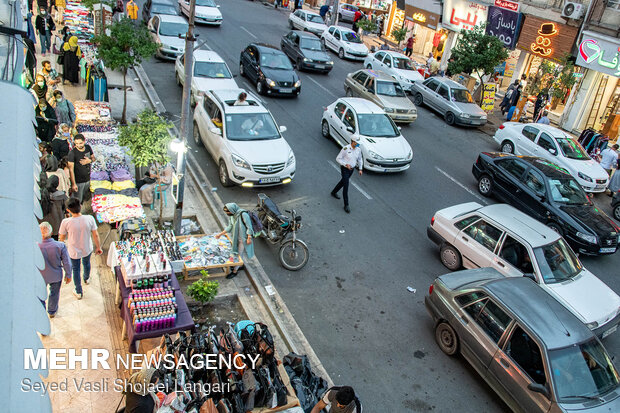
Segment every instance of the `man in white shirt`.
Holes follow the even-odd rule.
[[[617,164],[618,158],[618,152],[619,144],[615,144],[607,148],[601,152],[601,159],[600,164],[606,171],[611,177],[612,168]]]
[[[337,199],[341,199],[337,193],[341,188],[343,189],[344,209],[347,213],[350,213],[348,198],[348,193],[349,181],[353,172],[355,167],[357,166],[360,177],[362,174],[363,164],[361,148],[359,145],[359,137],[355,136],[352,139],[351,144],[343,147],[336,159],[341,168],[341,179],[331,192],[332,196]]]

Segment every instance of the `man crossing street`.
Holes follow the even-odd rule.
[[[337,193],[341,188],[343,189],[344,209],[347,213],[350,213],[348,194],[349,181],[354,171],[354,169],[357,165],[360,177],[362,175],[363,163],[361,149],[359,145],[359,137],[355,136],[351,139],[351,144],[344,146],[335,160],[340,164],[341,174],[341,179],[331,192],[332,196],[337,199],[341,199]]]

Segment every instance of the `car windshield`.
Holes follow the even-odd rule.
[[[396,69],[409,70],[414,70],[409,59],[407,58],[403,58],[394,56],[393,58],[394,66]]]
[[[587,196],[582,188],[573,177],[568,177],[561,179],[547,179],[551,190],[551,198],[556,202],[571,205],[582,205],[589,204]]]
[[[160,26],[159,34],[163,36],[167,36],[178,37],[179,35],[184,36],[186,35],[188,28],[188,23],[172,22],[162,22]]]
[[[322,49],[320,41],[318,38],[302,38],[300,44],[300,48],[310,50],[317,51],[321,51]]]
[[[261,53],[261,66],[265,68],[292,70],[293,68],[287,56],[283,54],[269,53]]]
[[[563,238],[561,238],[554,243],[534,249],[534,253],[543,278],[544,282],[548,284],[552,284],[566,281],[575,277],[583,270],[583,266]]]
[[[308,22],[324,24],[324,22],[320,15],[308,14],[307,16],[307,20]]]
[[[276,139],[280,137],[278,130],[271,116],[267,113],[254,113],[250,114],[230,114],[225,116],[226,135],[229,140],[238,141],[263,140]]]
[[[469,91],[465,89],[452,89],[452,100],[461,103],[472,103],[474,102],[472,97]]]
[[[385,81],[377,81],[377,94],[380,95],[395,97],[406,97],[405,93],[402,88],[399,84],[395,82]]]
[[[564,156],[570,159],[583,160],[587,160],[591,159],[585,151],[581,145],[572,139],[564,137],[556,137],[556,141],[557,141]]]
[[[365,136],[374,137],[380,137],[391,138],[399,136],[400,134],[396,126],[390,118],[385,114],[359,114],[358,117],[360,134]]]
[[[174,6],[168,5],[153,5],[151,9],[151,14],[175,15],[177,15],[177,12]]]
[[[216,7],[216,2],[215,4],[214,0],[196,0],[196,6],[211,7]]]
[[[194,68],[194,76],[198,77],[215,78],[232,78],[232,75],[229,70],[225,63],[219,62],[199,62],[201,61],[195,63]]]
[[[561,349],[550,350],[548,354],[550,362],[552,378],[557,398],[560,403],[582,403],[590,399],[598,397],[618,388],[620,381],[620,377],[603,345],[595,338],[587,342]]]
[[[358,36],[353,32],[347,32],[343,31],[342,33],[343,35],[344,41],[352,43],[362,43]]]

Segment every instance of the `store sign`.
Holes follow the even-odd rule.
[[[507,49],[512,49],[515,47],[521,22],[521,14],[494,6],[489,6],[488,18],[486,32],[488,34],[499,38]]]
[[[470,30],[475,26],[486,22],[487,20],[488,6],[471,1],[461,0],[445,0],[443,7],[443,15],[442,26],[453,31],[458,32],[464,29]]]
[[[581,41],[579,44],[576,62],[577,65],[584,67],[603,73],[618,77],[620,77],[620,41],[616,39],[614,41],[608,40],[592,32],[584,31]]]
[[[393,6],[391,9],[390,14],[388,19],[387,32],[390,38],[393,30],[402,28],[404,23],[405,15],[405,11],[397,8]]]
[[[495,6],[504,9],[509,10],[515,12],[519,12],[520,8],[520,3],[506,0],[495,0]]]
[[[496,87],[495,83],[484,83],[483,94],[481,107],[483,111],[489,113],[493,110],[495,101],[495,97]]]
[[[429,28],[433,30],[437,30],[439,21],[440,15],[418,8],[413,6],[407,5],[405,9],[405,19],[409,20],[421,25]]]
[[[539,57],[547,59],[560,60],[565,54],[570,53],[576,37],[578,33],[578,28],[569,26],[559,23],[541,19],[527,15],[524,20],[518,42],[517,47]]]

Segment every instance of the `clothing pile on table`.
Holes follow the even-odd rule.
[[[92,201],[92,209],[96,214],[99,222],[113,223],[125,220],[129,218],[145,216],[135,185],[135,182],[129,168],[130,161],[125,149],[118,144],[118,133],[112,117],[109,102],[77,101],[75,107],[77,122],[76,129],[86,137],[86,144],[92,148],[96,159],[91,166],[90,189],[93,194]]]
[[[64,14],[63,14],[65,26],[68,26],[69,30],[80,39],[90,39],[94,34],[94,27],[93,20],[87,7],[83,6],[80,1],[70,0],[66,2]],[[79,47],[82,47],[81,43]]]
[[[232,242],[226,237],[215,238],[215,234],[211,235],[192,236],[182,239],[177,238],[180,250],[184,260],[186,268],[206,267],[215,266],[222,266],[231,264],[240,263],[239,255],[232,254]]]

